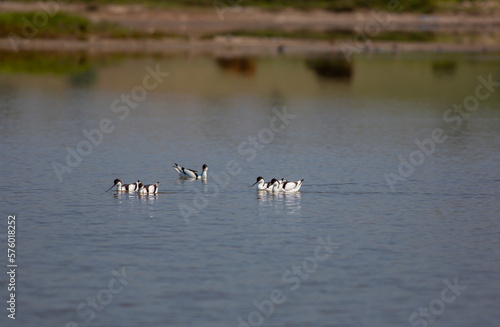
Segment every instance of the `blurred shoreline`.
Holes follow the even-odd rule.
[[[15,51],[9,39],[0,39],[0,51],[11,52],[27,51],[48,52],[87,52],[92,55],[120,53],[137,54],[169,54],[184,53],[192,55],[241,56],[249,55],[256,56],[291,55],[336,55],[341,56],[345,54],[341,44],[337,45],[326,42],[314,41],[271,40],[248,38],[232,38],[231,40],[199,41],[167,40],[122,40],[98,39],[89,41],[67,40],[30,40],[18,47],[19,51]],[[500,52],[500,45],[447,44],[404,42],[374,42],[370,45],[348,54],[362,53],[366,54],[375,53],[386,53],[393,54],[409,52],[448,53],[493,53]]]
[[[52,35],[48,37],[34,33],[23,35],[26,31],[37,31],[36,21],[18,32],[0,36],[0,51],[15,51],[88,52],[92,54],[109,53],[153,53],[166,54],[183,52],[222,55],[329,54],[376,53],[421,52],[500,52],[500,11],[479,14],[440,12],[432,14],[408,13],[392,13],[376,10],[368,10],[338,13],[322,10],[303,11],[292,9],[273,11],[247,7],[180,9],[153,8],[140,5],[101,5],[94,8],[84,4],[57,4],[57,8],[48,6],[42,8],[39,2],[0,2],[1,13],[38,13],[38,18],[60,12],[82,16],[95,26],[111,26],[129,31],[129,35],[115,35],[98,31],[81,35]]]

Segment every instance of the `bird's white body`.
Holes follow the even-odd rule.
[[[122,192],[137,192],[139,189],[140,180],[134,183],[128,184],[123,184],[119,179],[115,179],[114,184],[108,191],[115,186],[117,187],[117,191]]]
[[[203,165],[202,169],[202,173],[200,176],[197,171],[185,168],[175,163],[174,168],[178,173],[181,178],[188,179],[199,179],[206,180],[207,178],[207,174],[208,168],[206,164]]]
[[[274,178],[271,182],[271,186],[272,192],[282,192],[291,193],[299,191],[304,180],[304,179],[294,182],[284,181],[286,180],[279,181],[275,179]]]
[[[158,192],[159,186],[159,182],[158,182],[154,184],[144,185],[141,183],[139,183],[139,188],[138,192],[141,194],[157,194]]]
[[[257,184],[257,190],[262,191],[271,191],[271,182],[265,182],[264,178],[259,176],[254,184],[249,187],[251,187]]]

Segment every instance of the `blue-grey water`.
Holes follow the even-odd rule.
[[[500,81],[500,57],[493,55],[472,56],[422,55],[356,57],[345,73],[318,70],[305,58],[216,59],[209,57],[123,58],[79,63],[66,71],[49,67],[33,72],[18,62],[0,65],[0,193],[3,236],[7,234],[7,216],[16,215],[16,320],[8,319],[7,237],[0,237],[2,271],[0,280],[1,326],[337,326],[495,326],[500,320],[500,86],[487,80]],[[297,194],[259,194],[251,185],[258,176],[305,180]],[[127,184],[139,179],[146,183],[160,182],[160,193],[153,196],[106,191],[117,177]],[[172,167],[174,162],[197,171],[205,164],[209,165],[208,182],[180,180]]]

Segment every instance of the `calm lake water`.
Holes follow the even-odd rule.
[[[3,307],[2,326],[116,326],[494,326],[500,321],[500,192],[500,86],[487,83],[488,78],[500,82],[500,57],[495,55],[409,55],[356,57],[352,63],[288,57],[227,59],[198,56],[93,59],[77,55],[58,57],[10,57],[0,64],[0,133],[2,233],[6,234],[8,214],[17,217],[17,321],[6,318],[8,313]],[[250,186],[258,176],[305,180],[299,194],[260,194]],[[117,177],[127,184],[139,179],[146,183],[160,182],[160,193],[152,197],[106,191]],[[208,182],[180,180],[172,167],[174,163],[198,170],[205,164],[209,165]],[[0,279],[2,304],[6,307],[8,282],[5,271]],[[3,270],[7,271],[6,238],[1,238]]]

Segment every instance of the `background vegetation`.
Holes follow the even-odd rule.
[[[108,4],[140,4],[152,6],[173,7],[192,7],[213,8],[216,1],[221,6],[235,6],[237,5],[270,9],[294,8],[307,10],[314,9],[323,9],[335,11],[352,11],[358,9],[368,9],[373,8],[382,9],[386,8],[391,0],[146,0],[140,2],[132,0],[68,0],[67,3],[85,3],[91,6],[96,6]],[[472,4],[483,2],[487,0],[399,0],[404,11],[423,12],[432,12],[443,6],[467,2]],[[34,2],[34,0],[22,0],[20,1]]]
[[[125,38],[164,37],[168,36],[172,37],[177,35],[168,34],[156,31],[152,33],[148,33],[143,31],[129,29],[118,24],[106,22],[97,23],[93,23],[88,19],[80,15],[66,13],[64,12],[57,12],[45,22],[38,22],[42,25],[40,29],[35,25],[42,16],[35,17],[37,12],[20,13],[14,12],[12,13],[0,13],[0,37],[7,37],[12,33],[18,36],[25,35],[31,35],[34,37],[52,39],[56,38],[61,39],[61,38],[85,40],[91,35],[99,35],[100,37],[115,38]]]
[[[150,38],[176,37],[187,38],[187,36],[153,30],[149,32],[141,29],[131,29],[116,23],[102,21],[98,23],[93,23],[86,17],[85,12],[78,14],[72,14],[61,11],[56,13],[46,21],[40,22],[41,16],[34,12],[12,12],[0,13],[0,37],[7,37],[12,34],[19,35],[32,35],[28,38],[88,40],[92,35],[101,38],[133,38],[137,39]],[[341,11],[376,8],[382,10],[386,9],[390,1],[400,1],[401,7],[408,11],[419,12],[431,12],[446,5],[450,8],[454,5],[468,5],[489,3],[482,0],[471,1],[451,0],[169,0],[145,0],[139,4],[151,6],[160,6],[163,10],[171,7],[184,8],[198,8],[203,7],[214,11],[214,2],[220,7],[237,5],[258,7],[273,10],[291,7],[306,10],[314,8],[320,8],[328,10]],[[257,25],[252,29],[227,31],[221,32],[207,32],[197,36],[202,39],[211,39],[217,36],[223,35],[276,38],[325,40],[332,42],[344,39],[351,39],[355,36],[355,32],[351,30],[337,30],[315,31],[305,29],[299,30],[260,29]],[[383,31],[371,39],[375,41],[396,41],[429,42],[436,41],[436,35],[427,31]],[[68,0],[73,3],[85,3],[88,11],[97,10],[101,5],[110,4],[136,4],[136,1],[128,0]],[[440,37],[440,41],[455,40],[449,34]],[[38,22],[40,28],[32,26]],[[472,35],[472,40],[477,36]]]

